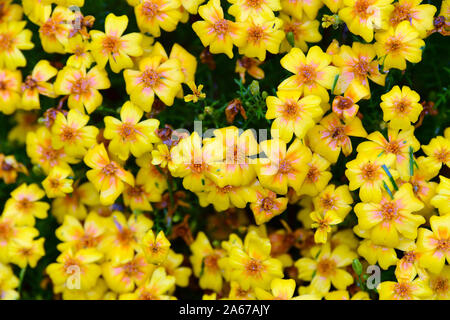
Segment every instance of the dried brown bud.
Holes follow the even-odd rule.
[[[237,114],[240,113],[242,117],[246,120],[247,118],[245,110],[240,100],[238,99],[232,99],[234,100],[230,101],[225,111],[227,122],[232,125]]]
[[[210,70],[215,70],[216,68],[216,64],[214,60],[213,56],[209,50],[209,47],[207,47],[201,52],[200,56],[200,60],[202,63],[207,65]]]

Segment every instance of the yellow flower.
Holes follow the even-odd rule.
[[[25,268],[26,266],[30,266],[31,268],[35,268],[39,260],[45,255],[44,244],[45,238],[38,238],[40,239],[25,241],[21,240],[17,240],[11,243],[9,247],[10,262],[16,264],[21,268]]]
[[[308,51],[308,46],[306,42],[310,43],[314,43],[318,42],[322,39],[322,35],[319,32],[319,21],[315,20],[310,20],[305,17],[301,19],[292,18],[288,15],[281,13],[279,17],[283,22],[283,29],[286,35],[290,32],[292,32],[294,39],[294,46],[300,48],[304,52]],[[282,42],[280,48],[280,52],[288,52],[292,47],[286,37]]]
[[[106,71],[98,66],[94,67],[87,72],[85,69],[77,69],[67,66],[59,72],[53,87],[57,95],[69,95],[68,102],[69,109],[76,109],[83,113],[85,108],[90,115],[97,107],[101,105],[103,99],[98,90],[107,89],[111,86]]]
[[[189,13],[195,15],[193,14],[197,14],[198,9],[199,5],[203,3],[206,0],[181,0],[182,7]]]
[[[107,234],[104,241],[103,251],[107,259],[116,262],[121,262],[128,261],[134,257],[136,252],[141,252],[142,250],[141,246],[143,239],[146,234],[153,226],[153,221],[148,218],[143,214],[132,214],[127,218],[120,212],[114,211],[108,220],[112,221],[114,226]]]
[[[3,179],[4,183],[7,184],[15,183],[17,179],[19,173],[23,173],[28,175],[28,171],[24,164],[17,161],[14,155],[5,155],[0,152],[0,178]]]
[[[156,166],[161,166],[159,167],[164,168],[171,162],[170,151],[167,145],[163,143],[160,143],[152,150],[151,155],[151,163]]]
[[[445,166],[450,167],[450,139],[440,136],[436,136],[438,137],[433,138],[428,145],[423,145],[422,148],[424,152],[427,156],[426,165],[434,171],[437,174],[442,167],[442,165],[447,165]]]
[[[48,203],[39,201],[38,200],[42,199],[45,195],[44,191],[39,188],[37,184],[32,184],[28,185],[24,183],[11,192],[11,198],[6,201],[3,213],[4,217],[12,217],[17,225],[32,226],[35,224],[35,218],[43,219],[47,217],[47,212],[50,207]]]
[[[366,300],[370,300],[369,294],[367,292],[361,291],[358,292],[353,295],[351,299],[350,299],[350,295],[348,291],[346,290],[339,290],[331,292],[330,292],[325,295],[325,300]]]
[[[298,270],[298,278],[305,281],[311,281],[310,285],[317,294],[323,296],[331,290],[331,283],[337,290],[344,290],[354,282],[353,278],[349,272],[345,271],[345,267],[349,266],[356,257],[358,256],[345,245],[340,245],[331,250],[329,242],[320,247],[320,252],[315,259],[309,258],[302,258],[296,261],[295,266]]]
[[[80,33],[69,39],[68,43],[65,48],[67,53],[73,54],[67,59],[66,65],[78,69],[87,69],[91,66],[94,61],[94,59],[90,51],[89,43],[83,39]]]
[[[317,153],[313,153],[311,161],[308,164],[309,169],[305,179],[299,191],[298,195],[302,195],[305,194],[311,196],[315,196],[322,190],[326,187],[329,181],[332,177],[332,173],[326,170],[330,167],[330,162],[325,159],[318,154]]]
[[[160,28],[168,32],[174,31],[182,17],[182,13],[180,9],[181,4],[180,0],[143,0],[134,8],[137,24],[142,33],[148,32],[155,37],[159,37],[161,34]]]
[[[50,277],[54,285],[54,292],[60,292],[65,288],[69,288],[74,287],[83,290],[88,290],[95,286],[98,279],[101,274],[101,270],[100,266],[96,264],[103,256],[102,254],[94,249],[83,249],[76,252],[70,249],[59,255],[55,262],[47,266],[46,271]]]
[[[224,257],[225,253],[222,249],[214,249],[211,245],[206,235],[200,231],[195,240],[190,246],[192,254],[189,259],[192,265],[194,275],[199,278],[199,285],[203,290],[210,289],[216,292],[220,292],[222,289],[223,280],[221,271],[218,262],[220,258]]]
[[[437,188],[436,189],[436,195],[431,199],[431,203],[436,209],[437,207],[441,216],[448,215],[450,214],[450,208],[449,204],[450,196],[450,179],[445,177],[441,175],[440,177],[439,175],[440,181],[440,182]]]
[[[266,102],[267,106],[266,119],[275,119],[272,123],[271,132],[273,137],[278,137],[287,143],[291,141],[294,132],[296,137],[300,139],[304,137],[310,128],[314,127],[315,120],[323,114],[323,110],[320,106],[321,101],[320,97],[313,95],[302,98],[300,91],[295,90],[293,91],[278,91],[276,96],[271,96],[267,97]]]
[[[72,29],[72,24],[67,22],[73,21],[75,18],[74,13],[68,8],[61,6],[57,6],[52,12],[50,4],[41,9],[42,14],[36,14],[36,23],[40,25],[39,34],[42,46],[45,52],[50,53],[55,53],[66,54],[65,47],[67,45],[71,29]],[[37,4],[32,4],[33,6]]]
[[[35,131],[29,132],[26,139],[26,150],[28,155],[31,159],[31,162],[41,167],[44,173],[48,174],[54,166],[58,166],[66,169],[70,169],[69,163],[72,164],[80,161],[66,154],[63,148],[56,149],[52,145],[52,134],[46,127],[42,126]]]
[[[287,13],[297,19],[302,19],[304,13],[309,20],[314,20],[316,17],[320,8],[323,6],[323,2],[320,0],[281,0],[281,4],[283,12]]]
[[[425,45],[425,42],[419,38],[419,33],[410,25],[409,21],[403,21],[394,28],[389,26],[388,31],[376,33],[375,37],[376,41],[374,45],[378,56],[380,58],[385,69],[389,69],[394,68],[402,70],[406,69],[406,61],[413,63],[417,63],[421,61],[422,57],[422,49]]]
[[[363,99],[368,98],[370,94],[370,90],[363,85],[356,81],[352,81],[345,91],[343,96],[337,96],[333,99],[332,106],[332,111],[341,119],[345,122],[349,121],[357,115],[360,106],[356,104],[359,100]]]
[[[42,186],[43,186],[48,198],[63,197],[68,193],[71,193],[73,190],[72,186],[73,180],[67,177],[72,176],[72,171],[65,168],[55,167],[51,169],[51,170],[46,178],[42,182]]]
[[[168,275],[174,276],[176,281],[176,285],[180,287],[187,287],[189,284],[189,279],[192,273],[191,268],[187,267],[181,266],[184,260],[184,255],[175,253],[173,250],[169,250],[169,253],[166,258],[162,264],[166,271]]]
[[[142,239],[141,247],[148,262],[154,264],[161,264],[166,258],[169,252],[170,243],[165,236],[163,231],[160,231],[156,236],[152,230],[149,230]]]
[[[387,270],[390,266],[394,266],[398,261],[397,255],[395,249],[390,247],[385,246],[377,245],[370,239],[365,239],[360,242],[357,252],[360,256],[367,260],[368,263],[372,265],[378,264],[382,269]],[[366,236],[370,236],[370,232],[366,232]],[[354,232],[360,236],[359,232],[356,231]],[[355,225],[355,230],[357,227]]]
[[[416,122],[423,108],[423,106],[419,103],[420,97],[417,93],[406,86],[402,86],[401,90],[399,86],[394,86],[389,92],[381,96],[382,101],[380,106],[383,111],[383,121],[390,121],[389,126],[395,129],[408,129],[412,123]]]
[[[124,77],[126,84],[126,89],[131,101],[143,110],[147,112],[151,111],[152,105],[156,94],[163,103],[169,106],[173,105],[174,99],[177,94],[181,89],[181,84],[184,80],[184,76],[181,70],[181,66],[179,60],[174,58],[170,59],[164,61],[162,56],[157,55],[142,59],[139,63],[139,70],[134,70],[128,69],[124,71]]]
[[[192,94],[187,95],[184,97],[184,101],[186,102],[190,102],[191,101],[195,103],[196,103],[200,100],[204,99],[206,96],[206,94],[202,92],[203,86],[203,85],[196,86],[195,83],[192,82],[188,84],[188,85],[192,92]]]
[[[401,179],[408,181],[411,175],[410,152],[410,147],[414,153],[420,149],[420,144],[414,135],[414,128],[412,126],[404,130],[388,128],[388,136],[387,140],[379,131],[374,132],[367,136],[368,141],[363,142],[358,145],[357,150],[358,154],[371,154],[379,158],[379,161],[397,170]]]
[[[136,287],[143,285],[151,275],[154,269],[154,266],[148,263],[142,254],[136,254],[133,258],[118,262],[109,261],[102,264],[102,274],[109,288],[110,288],[117,293],[125,293],[134,291]]]
[[[270,20],[274,18],[274,11],[278,11],[282,9],[280,2],[280,0],[263,0],[259,1],[245,0],[234,0],[230,1],[232,4],[229,9],[228,13],[235,17],[237,21],[245,21],[252,17],[259,17],[265,20]]]
[[[159,121],[155,119],[149,119],[139,122],[143,115],[143,111],[131,102],[127,101],[122,107],[120,113],[121,121],[113,117],[109,116],[104,118],[105,125],[105,129],[103,134],[106,139],[110,139],[111,141],[108,148],[111,153],[118,156],[122,160],[124,161],[128,159],[130,152],[133,156],[138,157],[145,153],[150,151],[153,147],[152,143],[157,143],[160,139],[156,136],[155,131],[159,125]]]
[[[442,216],[432,216],[430,219],[431,230],[420,228],[418,233],[417,242],[417,248],[422,254],[419,260],[420,266],[425,268],[436,274],[440,273],[444,266],[446,259],[448,264],[450,261],[450,215],[446,215]]]
[[[161,201],[162,197],[162,193],[167,189],[167,185],[165,176],[163,176],[163,183],[160,182],[160,177],[156,175],[151,171],[145,168],[139,170],[136,176],[135,182],[134,186],[126,185],[126,189],[123,193],[124,204],[129,207],[133,210],[152,211],[153,210],[150,202],[157,202]]]
[[[361,155],[354,160],[346,164],[347,169],[345,174],[349,180],[349,189],[352,191],[360,188],[359,195],[363,202],[371,202],[378,203],[382,198],[382,194],[385,182],[387,187],[388,185],[389,177],[385,170],[382,166],[385,165],[377,159],[363,155]],[[399,177],[397,171],[386,167],[394,180]]]
[[[7,115],[12,114],[20,104],[21,99],[20,95],[20,91],[22,80],[22,76],[21,72],[17,70],[13,71],[2,69],[0,72],[0,111]]]
[[[183,187],[194,192],[200,192],[204,190],[208,180],[208,175],[211,170],[211,164],[223,158],[223,148],[217,145],[217,141],[202,145],[202,141],[197,132],[193,132],[190,136],[182,139],[176,146],[171,149],[171,157],[174,165],[171,169],[170,166],[172,176],[177,177],[183,177]]]
[[[40,105],[39,94],[44,95],[50,97],[55,97],[53,85],[47,82],[57,74],[57,69],[50,65],[50,63],[46,60],[40,60],[35,66],[32,71],[31,75],[27,76],[24,82],[21,87],[22,95],[21,108],[27,110],[36,109],[40,109]]]
[[[283,67],[294,74],[294,75],[285,80],[278,86],[278,90],[298,90],[300,94],[305,96],[310,95],[316,95],[320,97],[323,103],[328,102],[329,98],[327,90],[332,88],[335,78],[339,73],[339,68],[330,65],[332,58],[331,56],[321,50],[319,46],[315,46],[310,48],[306,56],[303,53],[299,48],[292,48],[290,52],[282,58],[280,62]]]
[[[438,275],[430,274],[430,283],[429,285],[433,293],[432,297],[429,299],[444,300],[450,300],[450,266],[446,265]]]
[[[258,178],[262,186],[279,194],[286,194],[290,186],[298,193],[304,180],[308,172],[308,168],[307,163],[311,162],[312,156],[311,151],[299,139],[295,139],[288,149],[284,141],[276,139],[266,140],[260,143],[260,148],[266,156],[265,158],[259,158],[256,167]]]
[[[264,61],[266,57],[266,50],[273,54],[279,53],[280,44],[284,38],[284,32],[282,29],[283,22],[280,18],[275,18],[268,20],[264,20],[263,18],[251,16],[249,19],[242,23],[242,32],[236,41],[236,45],[239,49],[239,54],[244,55],[250,58],[257,57],[260,61]]]
[[[129,56],[136,57],[143,55],[143,51],[141,47],[141,43],[143,38],[142,34],[138,33],[130,33],[124,36],[123,34],[128,24],[128,17],[125,15],[118,17],[111,13],[106,17],[105,24],[105,33],[97,30],[91,30],[90,35],[92,39],[90,46],[92,55],[100,68],[104,68],[108,61],[113,72],[118,73],[123,69],[129,68],[133,67],[133,62]]]
[[[191,54],[179,44],[175,43],[172,47],[169,57],[169,59],[176,59],[180,61],[181,70],[184,75],[184,83],[188,84],[188,87],[191,83],[195,83],[195,74],[197,67],[197,61],[196,57]]]
[[[140,286],[132,293],[124,294],[120,295],[119,299],[124,300],[170,300],[175,298],[167,295],[175,285],[175,277],[173,276],[167,275],[165,269],[162,267],[158,267],[152,274],[150,278]]]
[[[269,238],[263,238],[255,232],[249,232],[245,238],[244,247],[235,246],[231,248],[230,254],[228,262],[231,269],[231,280],[237,281],[244,290],[258,287],[262,289],[268,289],[273,279],[283,277],[282,266],[280,261],[271,257],[270,255],[271,249],[271,244]]]
[[[25,144],[28,132],[36,131],[39,126],[37,122],[38,118],[38,113],[19,111],[14,114],[13,118],[17,125],[10,130],[8,134],[8,140],[16,142],[21,145]]]
[[[51,130],[52,134],[52,146],[56,149],[62,149],[63,147],[65,153],[76,158],[84,156],[89,148],[96,144],[96,140],[99,130],[94,126],[86,126],[89,120],[89,116],[84,114],[74,108],[68,112],[66,116],[61,112],[57,113]]]
[[[354,41],[352,47],[345,45],[341,46],[339,52],[333,56],[333,64],[341,69],[339,78],[336,84],[335,93],[343,94],[348,88],[358,89],[355,87],[355,83],[363,86],[368,92],[367,98],[370,97],[369,79],[378,84],[384,87],[386,75],[379,72],[379,64],[377,60],[375,60],[376,54],[374,47],[370,44],[362,44]]]
[[[365,202],[356,204],[354,210],[358,218],[359,228],[366,230],[370,230],[370,237],[375,244],[393,247],[399,245],[399,234],[408,239],[414,240],[417,236],[417,229],[419,225],[425,223],[425,219],[419,215],[413,215],[412,213],[423,209],[423,203],[414,196],[411,185],[408,183],[402,185],[397,192],[395,192],[392,199],[387,198],[387,195],[384,195],[379,203],[373,202]]]
[[[13,3],[12,2],[11,4],[12,0],[3,0],[2,5],[0,9],[0,23],[3,23],[11,21],[18,21],[22,19],[23,13],[23,9],[21,5]],[[25,6],[24,2],[23,6]]]
[[[102,245],[109,228],[103,224],[98,214],[93,211],[86,217],[83,223],[73,216],[69,215],[65,215],[63,224],[54,232],[57,238],[63,242],[56,247],[62,252],[71,249],[78,251],[82,249],[95,249],[100,251],[103,249]]]
[[[296,284],[294,279],[273,279],[271,283],[271,292],[268,292],[260,288],[255,288],[255,293],[258,300],[296,300],[300,297],[294,297]]]
[[[351,32],[356,35],[360,35],[367,43],[373,41],[374,29],[386,29],[388,16],[394,8],[391,4],[392,0],[344,0],[344,7],[339,12],[339,18],[344,21]]]
[[[256,184],[255,188],[256,194],[256,200],[250,204],[250,209],[252,210],[257,225],[260,225],[269,221],[274,217],[283,213],[286,209],[288,203],[288,199],[284,197],[277,198],[277,194],[274,192],[260,186]]]
[[[24,29],[27,21],[12,21],[8,22],[0,23],[0,37],[1,41],[0,52],[0,68],[6,68],[10,70],[14,70],[18,67],[24,67],[26,64],[26,60],[21,50],[29,50],[34,48],[34,45],[31,41],[32,33],[29,29]]]
[[[19,294],[16,290],[19,285],[19,280],[14,274],[12,268],[8,264],[4,264],[0,262],[0,300],[15,300],[19,299]]]
[[[410,279],[398,279],[398,282],[388,281],[383,282],[378,285],[377,290],[379,294],[379,300],[416,300],[427,299],[432,295],[432,291],[429,287],[426,281],[418,278],[414,280]]]
[[[311,228],[316,229],[314,236],[314,240],[316,244],[326,243],[328,238],[328,234],[332,232],[332,227],[340,223],[344,220],[335,213],[336,212],[330,211],[326,211],[322,213],[316,211],[312,211],[310,215],[312,221]]]
[[[433,18],[437,10],[435,6],[428,4],[421,4],[422,0],[400,0],[394,4],[394,9],[390,15],[389,20],[390,25],[397,26],[400,22],[404,21],[408,21],[420,34],[420,38],[425,38],[428,32],[434,28],[433,22]]]
[[[350,155],[352,151],[352,144],[349,136],[366,137],[367,133],[364,128],[361,121],[358,117],[355,117],[346,121],[342,122],[336,114],[330,113],[321,120],[319,124],[312,128],[308,133],[308,138],[309,144],[312,150],[322,156],[330,162],[334,164],[338,160],[341,150],[346,157]]]
[[[134,178],[132,174],[124,169],[118,164],[110,159],[103,144],[99,144],[91,148],[86,154],[83,161],[91,168],[93,168],[86,173],[87,178],[93,183],[95,187],[100,193],[100,201],[102,205],[109,205],[113,203],[122,192],[124,188],[124,182],[134,186]]]
[[[198,11],[200,16],[205,20],[203,21],[198,21],[193,24],[192,27],[195,32],[199,37],[204,47],[208,46],[211,53],[216,54],[223,53],[227,55],[230,59],[233,58],[233,45],[236,44],[242,33],[242,24],[231,21],[224,18],[224,13],[219,0],[210,0],[207,4],[200,7]]]

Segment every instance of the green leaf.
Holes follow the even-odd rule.
[[[338,74],[337,74],[334,79],[333,85],[331,91],[331,93],[333,93],[337,84],[338,80],[340,75]]]

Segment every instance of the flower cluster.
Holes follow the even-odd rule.
[[[5,201],[0,206],[0,299],[19,299],[28,268],[41,270],[42,288],[63,299],[178,299],[178,287],[188,288],[204,299],[292,299],[296,300],[401,299],[450,299],[450,127],[448,122],[435,128],[430,139],[417,133],[437,110],[420,96],[411,79],[394,82],[394,74],[406,74],[411,65],[420,62],[430,34],[450,34],[450,1],[444,0],[440,8],[417,0],[227,0],[122,0],[132,15],[107,14],[105,18],[84,14],[88,0],[22,0],[21,6],[10,0],[0,0],[0,113],[7,130],[0,130],[0,190]],[[222,103],[229,92],[219,92],[210,75],[218,60],[228,64],[237,55],[232,67],[242,91],[230,103]],[[196,119],[212,121],[207,133],[173,129],[181,125],[192,127],[182,108]],[[366,269],[374,266],[384,270],[386,280],[368,286]],[[189,28],[192,46],[171,39],[183,23]],[[258,81],[244,88],[246,74],[261,81],[271,77],[270,92],[260,92]],[[263,71],[262,66],[276,70],[283,75],[277,79]],[[324,42],[325,32],[331,33],[342,29],[342,35]],[[258,133],[248,125],[256,119],[265,126]],[[366,119],[378,113],[381,117],[374,126]],[[28,50],[40,50],[37,57],[26,54]],[[433,100],[442,104],[448,93]],[[9,128],[9,120],[17,122],[15,128]]]

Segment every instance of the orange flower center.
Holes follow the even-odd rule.
[[[6,222],[2,222],[1,224],[0,222],[0,242],[7,241],[14,235],[14,231],[10,224]]]
[[[209,270],[215,270],[213,271],[219,270],[219,266],[218,263],[219,257],[218,255],[213,253],[209,255],[204,258],[204,263],[205,267]]]
[[[62,130],[62,132],[60,136],[60,139],[65,142],[70,142],[75,140],[77,136],[77,133],[75,129],[65,126]]]
[[[396,26],[401,22],[406,20],[410,21],[412,17],[411,16],[411,5],[408,3],[401,4],[403,5],[398,4],[396,5],[394,10],[391,15],[390,21],[392,26]]]
[[[450,239],[439,239],[437,242],[437,247],[436,245],[437,250],[443,251],[445,252],[450,250]]]
[[[155,296],[152,292],[146,291],[142,291],[139,297],[139,300],[159,300],[157,296]]]
[[[115,53],[116,55],[121,47],[121,41],[117,36],[107,35],[103,40],[102,44],[104,51],[108,54],[110,53],[114,55]]]
[[[261,7],[261,5],[263,1],[261,0],[246,0],[247,7],[254,8],[252,9],[256,9],[260,7]]]
[[[413,251],[407,251],[409,252],[405,252],[404,257],[403,257],[406,262],[409,263],[414,263],[416,260],[417,256],[415,252]]]
[[[24,211],[28,210],[33,207],[33,202],[26,198],[22,199],[17,202],[17,208],[20,210],[24,210]]]
[[[133,231],[128,228],[124,227],[123,226],[117,235],[117,239],[121,244],[126,245],[130,243],[134,240],[134,236]]]
[[[8,33],[4,33],[0,34],[0,50],[3,51],[10,51],[12,48],[14,43],[14,39],[12,35]]]
[[[37,81],[33,79],[31,75],[28,75],[26,78],[24,83],[23,84],[23,89],[33,89],[37,87]]]
[[[335,199],[333,198],[328,194],[327,193],[324,197],[320,198],[320,200],[321,204],[324,209],[329,210],[333,208],[335,204]]]
[[[395,53],[399,51],[403,48],[403,44],[401,40],[394,37],[391,37],[386,43],[386,51],[389,53]]]
[[[367,163],[362,167],[361,172],[362,170],[362,175],[365,180],[372,181],[377,179],[379,174],[379,167],[376,165],[372,163]]]
[[[399,143],[396,141],[390,141],[385,148],[386,152],[391,153],[396,155],[400,154],[401,149]]]
[[[313,164],[309,169],[306,178],[309,183],[313,183],[318,181],[320,174],[320,170],[315,166]]]
[[[447,150],[442,148],[442,149],[437,151],[435,154],[435,158],[440,162],[448,162],[450,159],[450,150]]]
[[[353,72],[361,78],[365,78],[368,74],[370,70],[370,64],[364,58],[360,57],[359,61],[353,66]]]
[[[136,136],[136,130],[133,124],[127,123],[123,123],[119,129],[119,135],[123,138],[121,139],[131,141],[135,140]]]
[[[344,140],[346,136],[345,131],[345,127],[341,125],[337,125],[332,131],[331,134],[331,138],[335,140],[340,141]]]
[[[156,86],[158,83],[161,77],[161,75],[156,71],[152,69],[147,69],[142,73],[141,78],[141,82],[143,82],[145,87],[151,88]]]
[[[353,106],[353,102],[351,98],[340,96],[336,96],[333,102],[333,105],[336,109],[341,110],[345,110],[350,108]]]
[[[9,84],[9,80],[0,80],[0,90],[5,91],[6,89],[7,91],[10,85]]]
[[[127,193],[130,197],[135,198],[141,197],[144,193],[143,185],[136,185],[133,187],[131,187],[127,189]]]
[[[381,212],[385,220],[392,220],[397,217],[398,213],[397,208],[393,202],[387,202],[383,204],[382,205]]]
[[[432,282],[431,286],[433,291],[439,294],[444,294],[448,292],[450,288],[449,280],[446,278],[442,277],[438,277]]]
[[[229,22],[229,21],[225,19],[221,19],[221,20],[216,21],[213,26],[215,33],[217,33],[219,35],[224,35],[228,33],[230,27]]]
[[[78,266],[79,268],[80,264],[79,261],[75,259],[70,257],[65,262],[63,266],[65,273],[70,275],[73,274],[73,270],[71,270],[71,267]]]
[[[156,3],[152,2],[144,2],[142,6],[142,14],[148,18],[149,19],[153,18],[154,17],[158,14],[158,6]]]
[[[369,11],[370,2],[367,0],[359,0],[355,3],[354,8],[354,10],[357,16],[358,15],[360,18],[365,19],[366,19],[374,13],[370,10]]]
[[[265,36],[265,34],[263,28],[259,26],[252,26],[248,31],[248,41],[254,43],[254,44],[258,44]]]
[[[262,205],[263,210],[267,211],[271,211],[274,207],[275,205],[274,201],[270,198],[267,197],[263,199],[262,203],[261,207]]]
[[[72,81],[71,93],[73,94],[80,95],[89,92],[90,86],[90,81],[86,78],[82,77],[78,79],[76,79],[73,83]]]
[[[247,263],[245,267],[245,269],[248,275],[251,276],[255,277],[259,275],[262,271],[263,267],[262,263],[259,261],[254,259],[250,259]]]
[[[284,114],[286,118],[296,118],[299,112],[299,108],[298,104],[293,101],[287,101],[284,105]]]
[[[287,174],[292,171],[292,168],[289,161],[285,160],[282,160],[279,165],[279,169],[278,172],[282,174]]]
[[[122,269],[125,274],[129,277],[133,277],[139,274],[140,272],[139,266],[137,264],[134,260],[132,261],[131,261],[122,265]]]
[[[84,234],[80,239],[80,244],[81,248],[91,248],[96,247],[99,242],[99,238],[94,236],[90,234]]]
[[[112,161],[111,163],[109,163],[102,168],[102,173],[107,176],[110,176],[115,175],[116,172],[118,168],[117,167]]]
[[[395,111],[401,114],[408,114],[411,109],[411,104],[409,100],[405,98],[403,98],[395,102],[394,101]]]
[[[304,65],[299,68],[299,70],[298,75],[302,84],[312,84],[316,79],[317,75],[314,67],[309,65]]]
[[[52,188],[56,189],[60,187],[61,184],[60,183],[58,179],[50,179],[49,181],[51,188]]]
[[[404,298],[409,298],[411,293],[411,289],[408,283],[396,283],[394,287],[394,291],[399,297]]]
[[[74,55],[78,57],[83,56],[85,53],[85,48],[81,46],[77,46],[75,50],[74,51]]]
[[[334,274],[336,270],[336,263],[334,260],[325,258],[320,260],[317,266],[317,270],[320,276],[328,277]]]
[[[222,188],[218,187],[217,188],[217,192],[220,193],[226,194],[227,193],[231,192],[234,188],[233,186],[229,185],[223,187]]]
[[[192,164],[191,167],[191,171],[192,171],[199,174],[202,173],[205,168],[203,163],[199,164]]]

